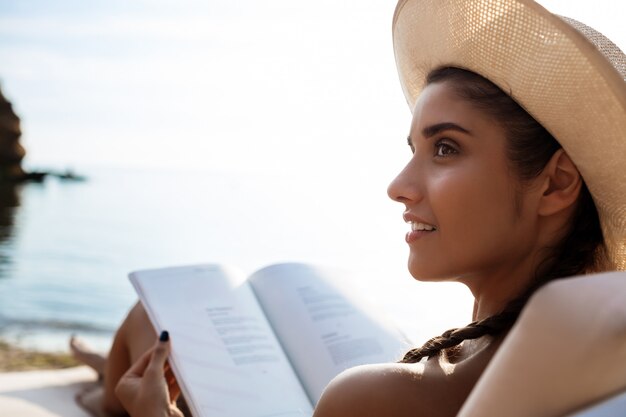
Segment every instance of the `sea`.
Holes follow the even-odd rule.
[[[345,287],[365,298],[416,343],[470,320],[472,299],[466,289],[456,284],[429,284],[416,282],[406,271],[407,248],[403,240],[406,227],[401,220],[401,207],[387,198],[383,187],[364,180],[361,185],[337,183],[274,174],[108,167],[82,167],[75,173],[85,177],[79,181],[48,177],[42,182],[0,186],[0,339],[28,348],[46,351],[67,351],[68,338],[75,333],[102,353],[107,351],[117,328],[137,298],[127,278],[129,272],[139,269],[201,263],[223,263],[249,273],[269,264],[288,261],[308,262],[346,271]]]

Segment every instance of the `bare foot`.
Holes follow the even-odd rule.
[[[98,385],[90,389],[88,389],[76,395],[75,399],[78,405],[79,405],[90,414],[95,417],[112,417],[112,415],[104,411],[103,407],[102,407],[104,395],[104,389],[102,385]]]
[[[71,336],[69,344],[72,355],[76,359],[94,369],[98,373],[99,379],[102,379],[106,361],[106,357],[100,354],[95,352],[82,341],[74,336]]]

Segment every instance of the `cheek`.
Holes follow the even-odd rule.
[[[513,184],[506,174],[493,170],[482,169],[478,170],[467,169],[447,173],[436,179],[433,190],[431,194],[435,216],[442,229],[442,238],[448,241],[450,249],[460,254],[466,252],[470,247],[482,242],[490,246],[499,244],[498,235],[507,233],[515,221],[515,197]]]

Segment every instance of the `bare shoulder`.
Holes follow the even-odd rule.
[[[316,408],[315,417],[386,416],[402,417],[407,416],[415,417],[424,416],[435,417],[454,416],[467,396],[475,380],[464,377],[462,371],[451,374],[442,370],[436,360],[423,364],[405,364],[395,363],[359,366],[345,371],[332,380],[324,392]]]
[[[325,390],[316,408],[314,417],[353,416],[373,416],[392,415],[402,416],[411,414],[415,416],[414,409],[411,413],[411,404],[415,395],[415,390],[424,375],[424,366],[419,364],[405,365],[407,364],[387,364],[367,365],[355,367],[345,371],[332,380]]]

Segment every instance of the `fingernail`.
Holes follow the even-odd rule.
[[[168,331],[165,330],[161,332],[159,339],[162,342],[167,342],[169,339],[169,335]]]

